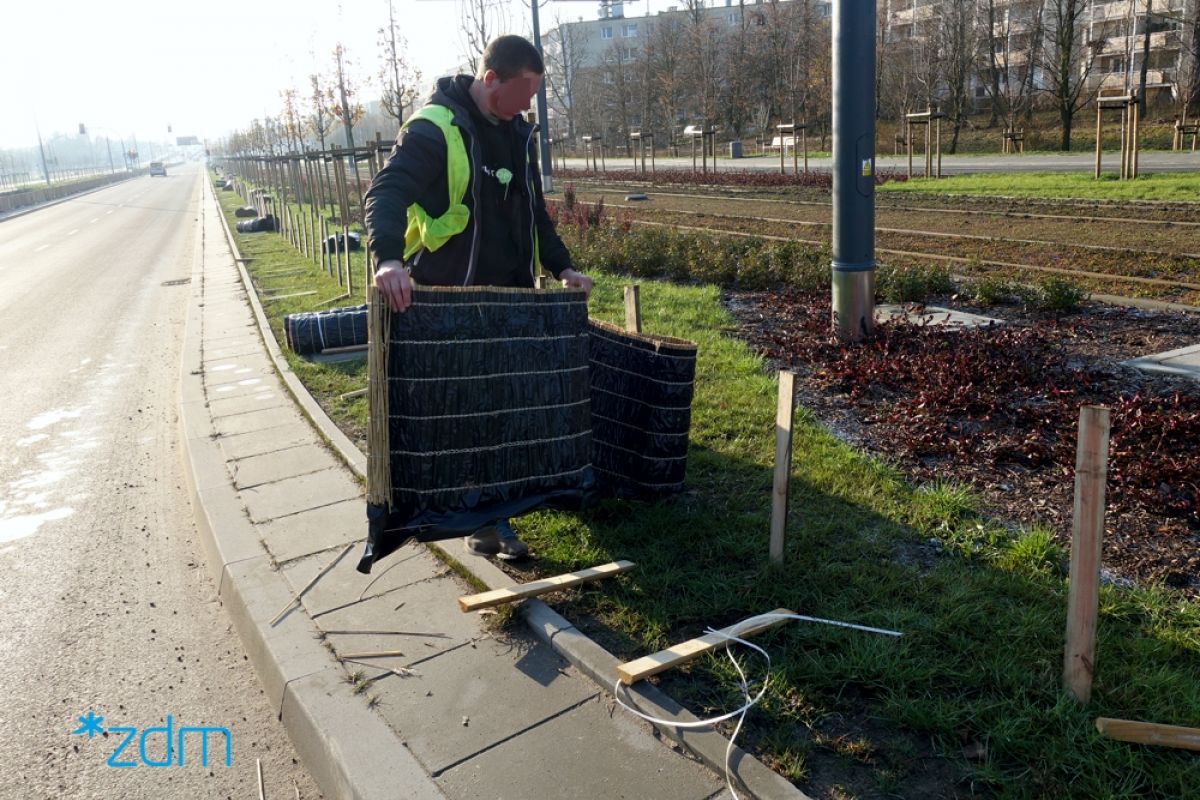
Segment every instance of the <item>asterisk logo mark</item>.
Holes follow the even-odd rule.
[[[83,724],[71,733],[74,735],[87,734],[89,740],[97,733],[103,733],[104,731],[100,724],[104,719],[104,717],[95,715],[93,711],[89,710],[86,716],[81,716],[77,719]]]

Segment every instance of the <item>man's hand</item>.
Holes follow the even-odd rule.
[[[386,299],[392,311],[402,313],[407,310],[412,301],[412,282],[409,269],[403,265],[401,261],[393,259],[381,263],[375,275],[375,284]]]
[[[562,282],[563,288],[582,288],[589,297],[593,287],[593,280],[589,277],[571,268],[563,270],[559,275],[559,278]]]

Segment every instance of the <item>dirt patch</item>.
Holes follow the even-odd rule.
[[[1004,325],[958,333],[907,323],[880,325],[872,341],[857,347],[842,347],[828,335],[828,297],[786,291],[730,294],[724,298],[744,338],[772,362],[797,370],[800,399],[835,435],[868,452],[897,464],[914,483],[959,482],[970,486],[983,497],[986,514],[1014,523],[1047,525],[1065,547],[1069,544],[1073,490],[1075,429],[1080,403],[1100,403],[1114,409],[1104,563],[1113,578],[1161,584],[1200,597],[1200,464],[1194,444],[1200,440],[1200,383],[1188,379],[1148,375],[1119,363],[1123,360],[1200,343],[1200,316],[1087,305],[1079,313],[1062,319],[1043,318],[1015,308],[981,309],[946,301],[945,305],[1005,319]]]

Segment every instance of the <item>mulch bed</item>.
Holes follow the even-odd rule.
[[[950,300],[938,304],[1002,319],[1006,324],[952,331],[935,325],[906,322],[881,323],[870,340],[853,346],[831,337],[829,295],[782,291],[726,294],[725,303],[737,319],[740,336],[778,366],[795,370],[801,399],[838,437],[898,465],[915,483],[942,481],[970,484],[984,499],[986,514],[1013,523],[1040,523],[1053,529],[1062,544],[1069,547],[1079,405],[1100,404],[1112,408],[1104,563],[1106,574],[1115,580],[1163,584],[1193,597],[1200,596],[1200,381],[1149,375],[1119,363],[1123,360],[1200,343],[1200,315],[1126,309],[1088,303],[1079,312],[1055,320],[1016,308],[978,309]]]

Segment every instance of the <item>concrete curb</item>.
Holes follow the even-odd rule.
[[[200,326],[203,259],[200,240],[192,276],[192,294],[185,327],[179,403],[183,443],[182,458],[188,488],[210,573],[268,696],[305,765],[327,797],[372,800],[397,797],[445,798],[441,791],[382,718],[352,694],[341,667],[320,642],[315,624],[303,613],[289,613],[273,628],[268,622],[295,594],[281,573],[274,567],[233,489],[215,434],[204,394]]]
[[[218,203],[214,197],[214,203],[229,245],[234,254],[263,339],[290,391],[312,423],[354,473],[362,480],[366,480],[366,458],[326,414],[291,370],[277,343],[245,268],[241,255]],[[540,600],[530,599],[522,603],[524,618],[533,633],[593,679],[602,689],[611,694],[619,660],[601,647]],[[740,790],[763,800],[808,800],[807,796],[788,781],[739,748],[734,747],[728,758]],[[683,746],[718,775],[724,775],[729,740],[714,730],[687,730],[666,726],[654,726],[664,735]],[[681,722],[696,722],[697,718],[652,684],[642,683],[630,688],[624,698],[649,715]],[[491,590],[511,585],[513,579],[484,558],[462,558],[435,544],[429,546],[456,562]]]

